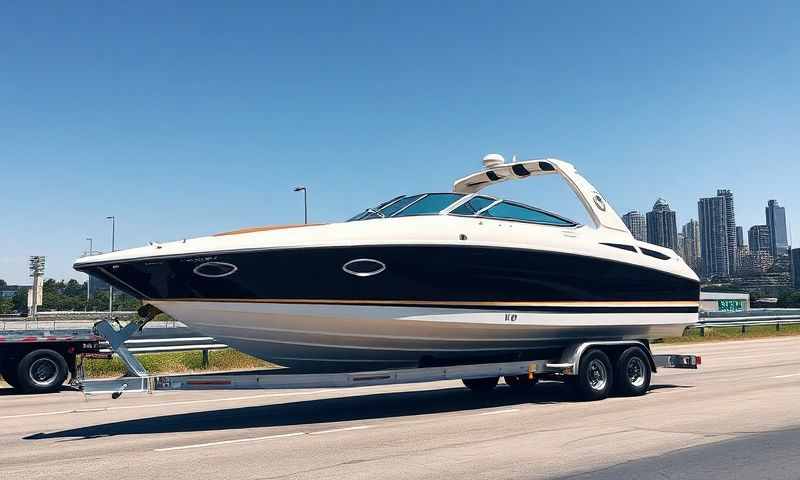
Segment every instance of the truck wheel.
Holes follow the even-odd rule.
[[[46,393],[58,391],[67,377],[68,371],[68,367],[66,362],[62,355],[55,351],[48,349],[39,349],[31,352],[24,356],[20,362],[17,369],[19,388],[26,393]]]
[[[574,385],[578,396],[581,400],[588,401],[600,400],[606,398],[610,393],[613,383],[613,374],[611,362],[608,357],[603,351],[596,349],[591,349],[583,354],[580,361],[578,374],[574,381]]]
[[[499,377],[491,377],[487,378],[467,379],[462,380],[465,386],[474,392],[486,392],[490,391],[495,388],[499,380]]]
[[[630,347],[621,354],[616,365],[616,380],[615,385],[616,393],[622,396],[637,396],[645,394],[649,388],[651,379],[651,369],[649,361],[647,357],[640,347]]]
[[[519,375],[517,376],[505,376],[504,379],[505,383],[516,393],[524,393],[529,392],[536,383],[536,379],[529,380],[528,375]]]
[[[15,366],[10,365],[8,366],[4,366],[1,371],[3,380],[7,383],[13,388],[17,389],[19,388],[19,384],[16,369],[14,368]]]

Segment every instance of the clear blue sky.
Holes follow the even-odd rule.
[[[649,210],[659,195],[669,200],[681,223],[697,216],[696,200],[722,187],[734,190],[738,225],[764,223],[764,205],[772,197],[784,204],[800,244],[800,2],[435,2],[284,2],[86,2],[6,3],[0,16],[0,181],[4,209],[0,226],[0,279],[27,283],[27,255],[48,255],[48,277],[81,278],[70,266],[92,236],[101,251],[109,248],[110,227],[104,216],[118,216],[117,245],[124,248],[246,226],[302,222],[302,198],[290,188],[301,183],[310,186],[311,221],[336,221],[395,193],[449,189],[453,180],[478,168],[480,156],[490,152],[527,157],[552,155],[574,162],[621,213],[630,209]]]

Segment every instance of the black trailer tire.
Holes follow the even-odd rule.
[[[60,390],[69,372],[66,360],[60,353],[49,349],[38,349],[26,354],[19,363],[17,370],[19,388],[25,393],[48,393]]]
[[[16,365],[12,364],[13,365],[4,365],[0,371],[2,375],[4,381],[14,389],[19,389],[19,383],[17,373]]]
[[[536,378],[532,379],[529,379],[528,375],[520,375],[516,376],[505,376],[504,379],[505,383],[511,388],[514,393],[528,393],[537,382]]]
[[[488,392],[494,389],[499,381],[499,377],[490,377],[488,378],[464,379],[462,380],[465,386],[471,390],[471,391],[479,393]]]
[[[623,396],[637,396],[644,395],[648,390],[650,386],[652,372],[648,357],[640,347],[633,346],[625,350],[619,357],[616,364],[615,390],[618,395]]]
[[[602,351],[598,349],[590,349],[581,356],[578,374],[573,383],[577,395],[580,400],[587,401],[601,400],[607,398],[612,389],[614,377],[611,363],[608,356]]]

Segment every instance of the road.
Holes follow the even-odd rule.
[[[672,346],[656,350],[703,354],[703,365],[699,371],[664,370],[654,377],[652,390],[641,398],[612,398],[590,403],[574,402],[563,385],[552,383],[539,384],[531,394],[519,396],[502,386],[489,395],[477,396],[451,381],[411,385],[315,390],[184,392],[161,392],[151,395],[126,395],[117,400],[95,396],[87,402],[79,392],[67,391],[45,396],[15,396],[0,388],[0,478],[50,479],[64,477],[108,479],[252,479],[499,478],[783,478],[800,479],[800,353],[800,336],[770,339]]]

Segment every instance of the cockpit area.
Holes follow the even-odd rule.
[[[485,218],[567,227],[578,226],[577,222],[553,213],[549,212],[521,203],[485,195],[457,193],[421,193],[423,194],[397,196],[372,208],[367,209],[347,221],[352,221],[413,216],[432,215],[448,215]]]

